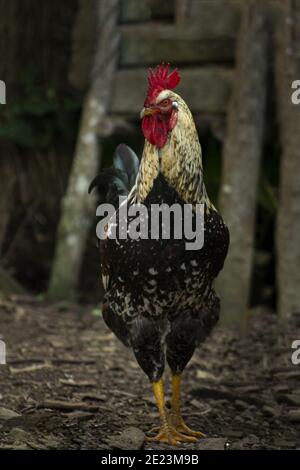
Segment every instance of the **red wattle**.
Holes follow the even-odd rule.
[[[177,119],[177,111],[173,110],[169,119],[168,120],[164,119],[158,115],[149,116],[145,116],[142,121],[142,129],[144,136],[152,145],[155,145],[159,148],[163,148],[167,141],[168,132],[172,131],[176,125]]]

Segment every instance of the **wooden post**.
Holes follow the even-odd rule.
[[[117,64],[119,39],[117,27],[117,22],[119,14],[119,0],[97,0],[98,16],[99,42],[96,48],[90,88],[84,100],[80,126],[73,164],[66,193],[62,203],[62,211],[57,233],[55,254],[48,294],[50,298],[76,299],[76,288],[87,238],[94,218],[96,205],[95,199],[87,194],[88,187],[90,182],[97,172],[101,152],[101,148],[98,144],[99,129],[104,126],[111,96],[111,87]]]
[[[0,205],[0,257],[3,256],[3,245],[5,238],[7,228],[10,221],[10,218],[13,211],[14,197],[14,192],[16,181],[16,174],[13,167],[12,163],[13,157],[9,151],[4,148],[2,151],[0,165],[1,190]]]
[[[176,25],[181,25],[185,23],[189,17],[189,12],[191,4],[191,0],[176,0],[175,9]]]
[[[258,0],[245,3],[242,13],[242,22],[238,40],[236,75],[228,115],[228,128],[224,146],[222,186],[220,196],[220,207],[221,213],[229,227],[231,240],[229,252],[224,268],[217,285],[217,291],[221,294],[222,318],[223,323],[229,326],[240,326],[248,305],[253,257],[256,201],[259,172],[263,141],[266,92],[267,86],[266,81],[268,41],[268,34],[264,9]]]
[[[292,82],[300,79],[300,59],[299,55],[300,37],[300,2],[293,2],[289,0],[274,2],[277,21],[276,42],[276,83],[280,130],[280,138],[282,147],[280,185],[280,203],[277,222],[276,240],[277,244],[277,277],[279,293],[278,300],[278,313],[281,318],[289,317],[293,312],[300,312],[300,104],[292,103]]]

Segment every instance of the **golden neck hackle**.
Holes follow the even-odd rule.
[[[201,150],[197,132],[191,112],[186,104],[179,95],[172,93],[172,97],[176,100],[179,106],[177,125],[169,134],[167,142],[164,147],[160,149],[146,141],[145,144],[139,172],[137,179],[135,188],[137,201],[142,203],[150,191],[157,176],[161,172],[172,187],[176,189],[178,193],[185,202],[194,205],[204,202],[210,205],[203,180],[203,172]]]

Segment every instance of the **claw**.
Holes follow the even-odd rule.
[[[175,428],[178,432],[188,436],[192,436],[196,438],[205,438],[206,436],[205,434],[199,431],[192,430],[192,429],[187,426],[181,417],[178,421],[177,417],[175,418],[175,422],[172,421],[172,423]]]
[[[201,432],[192,430],[186,425],[181,416],[178,416],[176,413],[170,412],[167,414],[168,430],[164,430],[164,428],[157,426],[153,427],[149,432],[149,440],[165,442],[169,442],[166,437],[169,434],[175,435],[180,438],[181,442],[196,442],[200,438],[206,438],[205,434]],[[156,433],[157,435],[153,437],[150,435]]]
[[[171,412],[169,416],[169,421],[170,425],[178,431],[178,432],[188,436],[192,436],[198,438],[202,438],[206,437],[205,434],[199,431],[195,431],[188,427],[185,423],[181,415],[176,412]]]
[[[161,429],[159,426],[156,426],[152,428],[148,431],[149,433],[150,434],[159,433]]]
[[[194,437],[186,435],[180,433],[175,429],[171,427],[162,427],[164,428],[159,428],[159,431],[157,435],[152,437],[153,436],[147,436],[147,441],[152,442],[160,442],[167,443],[171,445],[177,445],[181,443],[182,442],[187,442],[189,443],[194,442],[192,443],[197,442],[197,439]]]

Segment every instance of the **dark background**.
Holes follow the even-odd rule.
[[[296,240],[288,248],[277,231],[277,218],[281,203],[285,213],[288,206],[296,219],[300,205],[298,189],[288,176],[300,167],[296,162],[297,142],[286,135],[294,127],[284,124],[289,119],[294,123],[300,116],[296,105],[283,116],[282,109],[291,94],[291,83],[297,76],[299,60],[298,32],[299,2],[243,2],[227,0],[166,2],[123,0],[118,5],[117,24],[110,34],[118,36],[117,49],[102,52],[109,46],[101,36],[113,13],[101,19],[99,2],[68,0],[37,3],[31,0],[25,2],[0,0],[0,78],[6,82],[8,103],[0,106],[0,170],[1,190],[0,213],[0,241],[1,291],[6,294],[24,290],[39,296],[47,295],[58,240],[57,230],[62,210],[62,199],[67,191],[78,138],[81,112],[88,94],[105,68],[105,61],[97,61],[97,56],[116,56],[115,70],[105,82],[109,92],[107,119],[112,118],[114,124],[105,132],[105,119],[96,132],[100,152],[98,160],[101,167],[110,165],[114,149],[121,140],[131,145],[140,157],[143,141],[138,115],[146,89],[147,67],[164,61],[178,67],[182,73],[182,94],[194,113],[202,146],[207,190],[214,204],[221,209],[229,226],[234,217],[239,218],[238,200],[249,221],[240,219],[241,232],[235,236],[233,227],[234,257],[248,250],[243,259],[228,267],[228,276],[238,296],[247,299],[246,305],[233,307],[240,310],[262,305],[274,312],[279,304],[278,282],[282,291],[287,282],[295,290],[292,279],[278,276],[278,253],[283,252],[281,266],[293,258],[299,267],[299,250],[295,248]],[[74,288],[76,300],[94,302],[101,297],[95,230],[96,218],[89,214],[90,222],[89,234],[78,260],[80,267]],[[287,58],[293,69],[286,78],[279,70],[281,43],[286,40],[290,41],[291,53]],[[294,156],[294,162],[284,174],[285,186],[281,188],[280,170],[283,166],[283,144]],[[237,181],[233,188],[234,196],[228,200],[220,194],[220,188]],[[298,297],[280,309],[283,316],[299,306]],[[289,30],[278,20],[285,15],[293,21],[286,21]],[[292,195],[279,194],[290,186]],[[239,287],[238,271],[245,280]],[[245,248],[241,240],[246,239],[250,249]],[[287,98],[281,98],[284,86]],[[252,178],[247,189],[249,173]]]
[[[293,82],[300,79],[300,0],[55,0],[0,0],[0,79],[6,83],[6,104],[0,104],[0,340],[6,343],[6,365],[0,363],[0,449],[109,449],[170,448],[166,445],[145,443],[145,434],[159,418],[146,376],[141,372],[130,349],[125,349],[105,326],[101,313],[100,265],[95,230],[97,221],[95,213],[99,195],[87,196],[88,185],[100,168],[110,166],[116,145],[125,141],[141,156],[143,144],[139,115],[146,94],[148,68],[167,61],[180,70],[181,82],[177,90],[193,112],[202,147],[205,181],[209,195],[230,228],[231,248],[215,288],[221,299],[221,322],[194,355],[183,376],[183,415],[190,426],[208,435],[194,444],[183,444],[181,448],[194,450],[230,448],[235,449],[299,449],[300,425],[299,363],[292,362],[292,353],[299,359],[298,351],[291,345],[300,335],[300,104],[292,103]],[[166,380],[167,398],[171,388]]]

